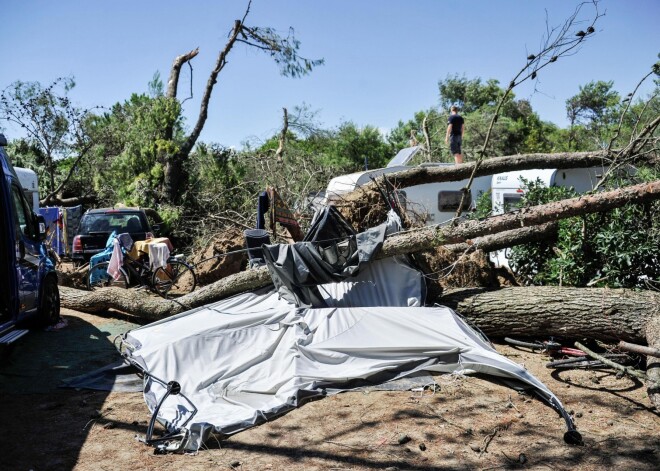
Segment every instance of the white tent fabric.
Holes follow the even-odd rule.
[[[422,275],[401,257],[372,261],[362,267],[355,275],[340,282],[318,285],[324,308],[297,307],[273,290],[241,294],[131,331],[123,336],[120,348],[127,360],[145,372],[144,396],[148,406],[156,418],[172,433],[181,433],[179,449],[198,450],[210,433],[231,434],[261,423],[298,406],[303,400],[352,388],[361,380],[380,382],[423,371],[461,374],[482,373],[496,377],[511,385],[532,389],[561,413],[571,432],[573,425],[558,399],[545,386],[522,367],[500,355],[455,313],[447,307],[424,307],[424,286]],[[390,231],[398,224],[391,216],[387,224]]]
[[[306,397],[323,395],[328,390],[342,387],[357,379],[369,379],[387,372],[407,374],[422,370],[449,373],[483,373],[522,383],[534,389],[550,402],[561,406],[555,396],[540,382],[520,366],[501,356],[450,309],[443,307],[370,307],[299,309],[278,298],[275,292],[244,294],[134,330],[124,338],[130,360],[145,372],[145,399],[152,412],[166,391],[165,383],[174,380],[181,384],[181,395],[169,396],[158,413],[159,419],[172,431],[186,427],[191,433],[184,447],[189,450],[197,450],[211,432],[231,434],[258,424],[295,407]]]

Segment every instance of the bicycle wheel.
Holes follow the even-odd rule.
[[[94,290],[98,288],[109,287],[113,287],[128,288],[128,282],[127,277],[123,269],[120,269],[119,278],[115,281],[107,272],[109,262],[101,262],[90,268],[87,278],[87,288],[90,290]]]
[[[520,347],[524,347],[529,348],[535,350],[545,350],[546,346],[540,342],[525,342],[506,337],[503,339],[509,344]]]
[[[154,273],[152,279],[152,285],[155,291],[161,296],[165,298],[170,297],[178,297],[189,293],[193,291],[196,285],[196,276],[192,268],[184,262],[177,260],[170,260],[167,266],[158,268]]]

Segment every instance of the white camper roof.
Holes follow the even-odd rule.
[[[394,166],[392,167],[370,170],[339,176],[331,179],[326,190],[326,201],[331,201],[344,194],[346,194],[352,191],[356,188],[370,182],[371,178],[375,178],[384,174],[398,172],[409,168],[405,166]]]
[[[37,174],[33,170],[25,168],[15,167],[14,168],[20,183],[24,190],[34,191],[38,191],[38,181]]]
[[[401,149],[395,156],[387,165],[387,167],[393,167],[398,166],[407,165],[412,159],[422,148],[422,146],[414,146]]]

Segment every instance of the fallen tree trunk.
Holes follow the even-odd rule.
[[[341,196],[341,202],[336,203],[342,214],[354,226],[364,229],[376,218],[380,218],[387,210],[377,188],[377,182],[385,178],[392,186],[398,189],[423,184],[468,180],[477,162],[471,162],[449,166],[422,166],[384,175],[373,182],[363,185],[351,192]],[[601,167],[609,167],[618,152],[601,150],[590,152],[571,152],[547,154],[523,154],[491,158],[483,160],[475,172],[475,177],[486,176],[504,172],[535,169],[556,169]],[[643,162],[654,163],[654,154],[646,153],[638,155],[636,160],[632,160],[628,163]],[[367,225],[363,225],[363,221],[367,221]]]
[[[541,154],[522,154],[484,159],[479,166],[474,177],[492,175],[498,173],[522,170],[552,168],[562,169],[573,168],[584,168],[602,166],[609,166],[615,154],[604,151],[596,151],[592,152],[584,152]],[[477,162],[470,162],[446,167],[420,166],[399,172],[387,174],[387,179],[398,188],[431,183],[463,180],[469,178]],[[362,187],[367,188],[372,187],[373,182]]]
[[[585,195],[575,198],[559,201],[511,212],[481,220],[469,220],[453,226],[425,227],[388,238],[384,243],[382,252],[386,256],[424,251],[437,246],[463,242],[474,238],[523,227],[536,225],[581,215],[610,210],[631,203],[640,203],[660,198],[660,180],[592,195]]]
[[[622,289],[594,288],[542,287],[513,287],[491,291],[484,289],[465,289],[446,291],[439,302],[455,310],[488,335],[494,337],[515,336],[536,337],[561,336],[569,338],[592,338],[607,341],[625,340],[633,342],[646,341],[647,327],[652,319],[660,318],[660,293],[652,291],[638,291]]]
[[[660,198],[660,181],[642,184],[612,191],[555,202],[493,217],[483,220],[473,220],[460,223],[455,226],[427,227],[392,236],[386,239],[379,256],[381,258],[425,251],[443,245],[465,242],[477,237],[574,216],[611,209],[630,203],[637,203]],[[106,289],[104,293],[79,291],[75,292],[70,289],[62,289],[62,306],[86,312],[98,312],[110,309],[116,309],[150,319],[157,319],[209,303],[245,291],[269,285],[271,280],[266,269],[262,267],[227,277],[180,298],[176,302],[155,298],[151,299],[142,292],[138,296],[131,290]],[[111,295],[105,293],[112,291]]]
[[[113,309],[150,321],[154,321],[243,292],[265,287],[272,283],[269,273],[265,267],[261,267],[229,276],[175,300],[164,299],[149,292],[117,288],[106,288],[93,291],[87,291],[66,287],[60,287],[60,294],[62,307],[90,313],[104,312]]]

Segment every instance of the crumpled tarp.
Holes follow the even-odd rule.
[[[329,207],[314,220],[311,228],[303,241],[290,245],[280,244],[264,246],[264,257],[274,285],[283,297],[299,306],[323,307],[328,306],[318,287],[323,284],[340,282],[355,275],[373,259],[382,246],[386,233],[397,231],[401,224],[392,211],[387,221],[357,235],[334,207]]]
[[[365,381],[386,381],[424,372],[468,374],[483,373],[514,386],[533,390],[560,412],[571,427],[570,418],[555,395],[522,367],[498,354],[487,341],[447,307],[423,307],[423,277],[402,258],[375,260],[361,266],[357,236],[356,245],[347,260],[353,260],[347,265],[335,265],[315,251],[316,243],[306,242],[303,250],[269,246],[271,261],[280,265],[279,289],[241,294],[131,331],[124,335],[120,349],[128,360],[145,373],[144,397],[152,413],[160,406],[156,417],[172,433],[183,431],[182,449],[198,450],[211,433],[232,434],[269,420],[300,405],[307,400],[353,388]],[[371,240],[380,243],[387,227],[396,228],[396,218],[392,217]],[[174,380],[180,385],[180,393],[166,397],[168,384]],[[316,288],[316,293],[308,298],[297,283]],[[320,308],[300,307],[300,299],[319,303]],[[297,295],[292,298],[282,295],[288,288]]]
[[[298,406],[306,400],[353,387],[356,380],[374,378],[387,373],[391,380],[420,371],[467,374],[477,372],[508,380],[534,389],[549,402],[561,404],[550,391],[522,367],[500,355],[458,316],[447,307],[370,307],[298,309],[273,292],[247,293],[131,331],[124,340],[129,360],[145,372],[144,396],[152,413],[166,391],[166,384],[175,379],[181,386],[181,395],[167,397],[159,412],[159,418],[170,431],[187,428],[191,433],[185,446],[189,451],[198,449],[210,433],[231,434],[264,422]]]

